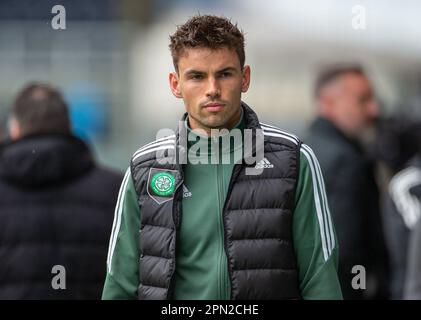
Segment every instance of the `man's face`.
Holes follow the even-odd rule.
[[[211,128],[226,128],[231,129],[239,121],[241,113],[241,93],[248,90],[250,78],[250,69],[248,65],[241,69],[239,58],[235,51],[224,47],[219,49],[213,50],[206,48],[200,48],[186,49],[184,53],[180,58],[178,64],[178,73],[172,72],[169,77],[171,90],[177,98],[182,98],[189,116],[189,122],[192,129],[200,128],[205,130],[209,134]]]
[[[369,81],[365,76],[357,74],[350,73],[342,76],[338,79],[331,93],[331,111],[335,121],[339,128],[349,135],[356,136],[366,129],[369,129],[377,118],[379,114],[378,106],[374,96],[373,90]]]

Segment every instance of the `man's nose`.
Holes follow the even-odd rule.
[[[206,94],[208,98],[215,99],[215,98],[219,98],[221,93],[220,91],[220,87],[218,82],[217,79],[213,78],[209,78],[207,90]]]

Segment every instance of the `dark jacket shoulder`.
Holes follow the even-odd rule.
[[[0,299],[99,299],[105,275],[106,257],[114,210],[122,177],[120,173],[96,165],[88,147],[83,141],[71,136],[43,135],[28,137],[18,141],[6,143],[0,147],[0,235]],[[51,270],[54,265],[61,265],[66,269],[67,290],[54,290],[51,286],[52,275]]]

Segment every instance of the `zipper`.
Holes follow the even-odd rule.
[[[225,238],[222,231],[220,230],[224,228],[223,219],[221,213],[224,205],[223,201],[224,189],[223,168],[219,158],[220,154],[218,152],[218,160],[216,164],[216,174],[217,194],[218,208],[217,212],[218,222],[218,234],[219,238],[218,251],[219,258],[218,269],[218,287],[219,299],[222,300],[226,294],[226,289],[225,276],[226,268],[223,264],[224,250],[224,246]],[[213,137],[213,144],[219,141],[219,137]],[[219,148],[219,145],[216,146]]]
[[[224,246],[225,252],[227,259],[227,265],[230,283],[229,298],[231,300],[233,299],[232,290],[232,271],[230,267],[230,263],[227,244],[227,239],[228,237],[225,225],[225,214],[227,203],[229,202],[234,182],[237,178],[239,174],[241,171],[242,164],[235,164],[233,168],[227,192],[225,202],[223,206],[222,214],[222,218],[224,233]]]
[[[221,174],[221,170],[219,162],[216,166],[217,187],[218,205],[219,203],[218,209],[218,213],[219,213],[222,208],[223,204],[221,198],[222,200]],[[223,277],[222,256],[222,246],[220,242],[219,247],[219,273],[218,271],[219,277],[218,284],[219,298],[222,299],[223,295],[223,288],[222,290],[223,282]],[[219,236],[221,239],[221,230],[222,220],[220,215],[218,214],[218,230]],[[225,241],[223,240],[223,238],[221,242]]]
[[[181,175],[179,184],[176,188],[175,193],[174,191],[173,206],[173,222],[175,227],[174,234],[175,249],[176,249],[177,235],[177,231],[180,227],[181,215],[182,206],[181,201],[174,201],[179,198],[180,191],[184,182],[184,178],[181,172],[183,171],[179,170],[180,175]],[[173,299],[174,284],[176,265],[176,251],[174,254],[174,268],[171,275],[169,284],[167,292],[167,299]],[[175,208],[176,203],[180,203],[179,214],[176,220],[176,218],[174,214],[175,212]]]

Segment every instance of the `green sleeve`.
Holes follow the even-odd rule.
[[[138,235],[140,226],[140,210],[137,201],[137,196],[135,191],[132,177],[129,168],[126,172],[120,190],[116,206],[113,226],[109,246],[107,262],[107,273],[104,287],[102,295],[102,299],[137,299],[137,288],[139,281],[138,271],[139,251]]]
[[[296,205],[293,217],[293,238],[299,272],[299,283],[301,294],[303,299],[342,299],[342,294],[337,274],[338,262],[338,248],[336,235],[333,223],[330,214],[323,179],[318,161],[313,152],[308,146],[302,144],[300,155],[300,163],[299,176],[296,193]]]

